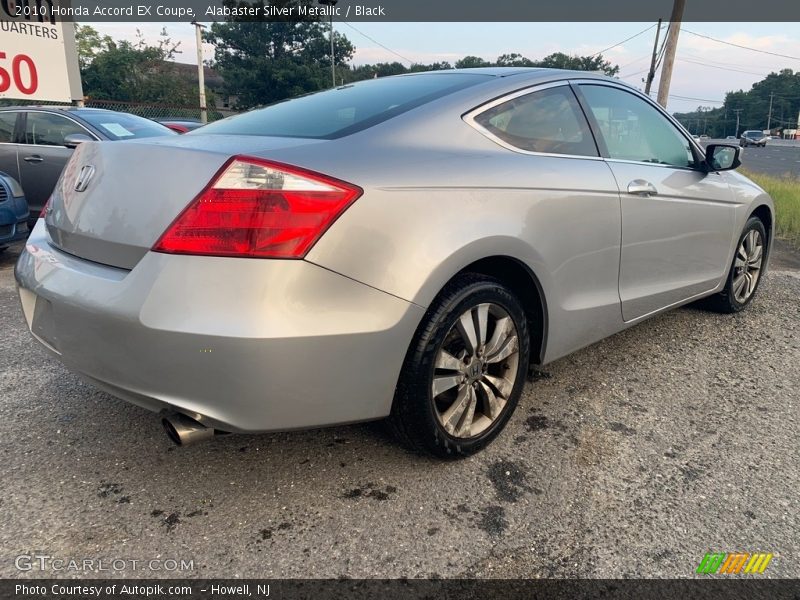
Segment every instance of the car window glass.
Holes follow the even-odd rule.
[[[644,100],[626,91],[606,86],[585,84],[580,86],[605,141],[610,158],[670,165],[678,167],[695,167],[695,159],[690,143],[666,117]]]
[[[76,123],[60,115],[49,113],[28,112],[27,114],[24,143],[29,144],[53,146],[64,146],[65,137],[72,134],[82,134],[87,135],[87,131]]]
[[[487,82],[489,78],[485,75],[452,71],[452,73],[418,74],[374,79],[346,85],[333,89],[279,102],[263,108],[244,113],[207,125],[191,135],[223,134],[228,135],[250,135],[330,139],[340,138],[372,127],[425,104],[474,85]]]
[[[174,131],[155,121],[127,113],[116,112],[105,110],[85,110],[80,113],[82,119],[101,131],[106,138],[113,140],[122,140],[177,135]]]
[[[565,85],[530,93],[510,100],[489,109],[475,117],[475,121],[488,131],[510,145],[526,151],[585,156],[598,156],[597,149],[584,116],[570,87]]]
[[[14,131],[18,112],[6,112],[4,113],[0,113],[0,143],[10,143],[14,141]]]

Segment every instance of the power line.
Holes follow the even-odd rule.
[[[592,55],[591,54],[591,59],[598,56],[631,40],[636,38],[645,33],[657,25],[654,24],[641,31],[619,42]]]
[[[669,95],[670,98],[681,100],[707,102],[711,103],[724,104],[724,100],[713,100],[693,97],[689,97],[677,95]]]
[[[759,65],[747,64],[730,62],[707,58],[707,57],[694,54],[681,50],[680,53],[680,57],[688,57],[708,63],[712,63],[717,65],[745,69],[754,67],[759,68],[769,69],[769,67]]]
[[[664,56],[666,44],[667,37],[669,33],[670,28],[672,27],[672,23],[668,23],[665,31],[665,35],[660,47],[658,58],[656,64],[656,71],[660,66]]]
[[[707,35],[694,32],[684,28],[681,30],[696,36],[707,39],[723,44],[764,54],[800,61],[800,57],[782,54],[759,49],[721,40],[712,37]]]
[[[393,54],[399,57],[410,64],[415,64],[415,61],[411,60],[399,53],[379,42],[370,36],[364,33],[346,21],[342,21],[340,22],[349,27],[361,35],[365,38],[369,40]]]
[[[627,78],[631,77],[645,73],[649,71],[649,68],[645,68],[647,69],[642,70],[626,75],[621,75],[620,78]]]
[[[678,60],[711,68],[747,74],[756,75],[761,77],[765,77],[769,74],[759,73],[749,71],[714,65],[699,61],[678,57]]]
[[[620,70],[624,69],[628,67],[645,59],[650,58],[650,55],[645,55],[621,66],[620,65]]]

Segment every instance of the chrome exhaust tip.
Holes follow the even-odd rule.
[[[173,413],[166,416],[162,419],[162,424],[167,435],[177,446],[185,446],[204,441],[209,440],[215,436],[215,430],[185,415],[178,413]]]

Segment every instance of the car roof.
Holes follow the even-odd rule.
[[[116,112],[107,109],[80,107],[65,105],[14,105],[12,106],[4,106],[0,107],[0,111],[11,111],[32,110],[54,112],[87,113],[103,113]]]
[[[420,71],[398,75],[401,77],[409,76],[453,74],[456,73],[468,73],[482,75],[489,77],[501,78],[522,75],[530,76],[530,78],[549,78],[557,75],[559,76],[572,78],[579,77],[587,77],[592,78],[597,77],[608,79],[610,78],[600,71],[582,71],[563,69],[536,67],[479,67],[475,68],[450,69],[430,71]]]

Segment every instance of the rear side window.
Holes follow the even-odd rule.
[[[47,113],[27,112],[24,143],[28,144],[52,146],[64,146],[65,137],[72,134],[88,134],[87,130],[71,120],[57,114]]]
[[[587,122],[571,89],[567,84],[534,92],[515,98],[486,110],[474,118],[475,122],[496,137],[510,145],[525,151],[582,156],[599,156],[596,146]]]
[[[4,112],[0,114],[0,143],[10,143],[14,142],[14,131],[18,113],[14,112]]]
[[[370,80],[289,100],[210,124],[190,134],[225,134],[327,139],[339,138],[371,127],[424,104],[452,93],[489,80],[485,75],[459,73],[442,73],[413,75]]]

